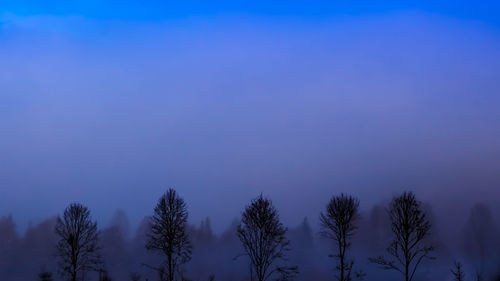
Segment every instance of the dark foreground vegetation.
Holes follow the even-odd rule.
[[[459,261],[438,236],[430,207],[422,204],[411,191],[393,197],[385,207],[375,206],[367,216],[360,213],[360,201],[351,195],[341,194],[332,197],[319,216],[319,233],[314,234],[307,218],[298,227],[290,229],[284,226],[272,201],[261,194],[244,207],[241,217],[219,236],[214,235],[208,218],[197,227],[188,224],[188,210],[185,202],[174,189],[168,189],[158,201],[151,216],[144,219],[135,235],[130,235],[126,216],[121,210],[116,213],[110,226],[100,231],[87,207],[79,203],[71,203],[59,217],[49,219],[36,226],[30,227],[24,237],[18,236],[11,216],[0,219],[0,280],[10,281],[31,280],[51,281],[56,280],[82,281],[87,280],[112,281],[129,280],[133,281],[216,280],[281,280],[337,280],[341,281],[362,280],[394,280],[415,281],[419,280],[500,281],[500,253],[496,238],[498,234],[489,209],[481,203],[473,207],[463,232],[457,234],[464,241]]]

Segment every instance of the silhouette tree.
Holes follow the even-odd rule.
[[[24,269],[19,268],[18,263],[24,260],[20,255],[19,249],[22,244],[22,239],[18,235],[16,229],[16,225],[14,221],[13,217],[10,213],[8,216],[4,216],[0,217],[0,275],[0,279],[11,277],[22,275]]]
[[[123,268],[131,268],[134,263],[132,262],[129,244],[127,240],[128,226],[128,222],[125,213],[122,211],[117,211],[113,216],[110,226],[101,230],[99,238],[101,245],[105,245],[101,252],[103,258],[106,262],[107,275],[113,276],[113,279],[120,280],[124,280],[128,279],[128,272],[123,270]],[[143,242],[141,249],[144,249],[144,244]]]
[[[461,262],[455,261],[454,264],[454,269],[452,269],[450,270],[454,277],[454,280],[457,281],[464,281],[465,277],[465,275],[462,268],[463,268],[463,266]]]
[[[338,281],[352,281],[351,274],[354,262],[353,260],[347,260],[346,254],[347,250],[351,245],[351,239],[357,228],[356,223],[359,217],[359,199],[342,194],[341,195],[332,197],[326,208],[326,212],[320,214],[321,231],[321,235],[326,238],[333,240],[335,242],[338,252],[333,257],[337,258],[339,263],[335,268],[341,273],[338,277]]]
[[[196,241],[200,246],[205,247],[209,245],[213,242],[214,238],[214,235],[211,227],[211,223],[209,218],[207,217],[206,219],[201,221],[199,229],[196,234],[196,238],[195,236]]]
[[[30,225],[27,230],[20,244],[20,248],[16,250],[22,258],[28,256],[30,262],[20,267],[20,261],[18,261],[16,267],[21,268],[24,273],[23,279],[25,280],[36,273],[40,273],[46,268],[57,268],[57,262],[54,258],[54,250],[57,244],[58,238],[54,230],[57,222],[57,217],[53,217],[43,221],[36,225]],[[42,271],[38,265],[42,265]]]
[[[421,206],[421,202],[417,200],[412,192],[405,192],[400,196],[393,199],[390,205],[389,214],[393,239],[386,252],[395,259],[389,260],[382,256],[368,259],[373,263],[378,264],[381,268],[389,270],[395,270],[404,275],[405,281],[412,281],[418,267],[424,259],[434,259],[429,255],[435,248],[427,244],[425,240],[430,234],[431,225],[424,212]]]
[[[499,244],[497,238],[499,233],[490,209],[484,204],[478,203],[471,208],[469,217],[464,228],[464,248],[467,255],[476,267],[477,272],[484,273],[496,267],[496,260],[499,249]]]
[[[75,281],[89,270],[99,271],[102,263],[101,258],[99,253],[97,223],[92,221],[88,208],[78,203],[72,203],[65,209],[63,217],[58,217],[55,229],[55,231],[59,238],[56,248],[59,259],[60,272],[63,276],[68,277],[71,281]]]
[[[187,208],[183,199],[179,197],[174,189],[169,189],[159,200],[154,210],[154,214],[151,219],[151,228],[148,234],[148,240],[146,244],[146,249],[158,252],[164,255],[166,260],[159,268],[149,267],[157,270],[161,280],[165,279],[169,281],[173,281],[176,273],[180,273],[180,267],[191,259],[191,244],[186,231],[186,227],[188,216]]]
[[[277,265],[278,261],[286,261],[286,254],[290,249],[290,242],[285,236],[287,230],[280,221],[278,213],[270,200],[265,198],[261,194],[246,207],[242,215],[241,222],[237,229],[237,235],[241,242],[245,251],[245,255],[249,257],[251,266],[250,271],[252,281],[254,272],[258,281],[263,281],[268,280],[272,275],[277,275],[279,280],[290,280],[298,271],[296,266]]]
[[[309,248],[313,247],[313,232],[309,223],[309,221],[307,217],[304,217],[304,218],[301,224],[300,225],[300,239],[303,243],[305,247]]]
[[[111,219],[110,227],[116,228],[116,229],[124,239],[128,239],[130,234],[130,223],[126,213],[123,210],[120,209],[116,210]]]
[[[318,278],[315,275],[316,261],[310,257],[314,256],[315,250],[315,246],[313,232],[310,225],[308,218],[304,217],[302,221],[297,227],[293,228],[289,228],[286,235],[290,242],[293,246],[293,250],[288,257],[288,262],[295,264],[300,264],[300,271],[301,279],[306,280]]]

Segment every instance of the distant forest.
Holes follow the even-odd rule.
[[[271,199],[261,193],[242,207],[241,215],[219,236],[212,232],[210,219],[206,218],[197,226],[188,223],[189,213],[186,202],[174,189],[168,189],[158,200],[150,216],[144,218],[137,230],[132,232],[125,212],[117,210],[107,228],[100,228],[87,207],[79,203],[71,203],[60,215],[31,226],[22,237],[16,231],[16,225],[11,215],[0,218],[0,281],[55,280],[84,281],[147,281],[206,281],[327,280],[351,281],[358,280],[376,280],[432,281],[441,280],[500,281],[500,233],[495,225],[493,215],[487,206],[480,203],[473,206],[461,231],[452,237],[442,237],[431,207],[423,203],[411,192],[405,192],[394,197],[383,205],[376,205],[364,214],[360,212],[360,201],[354,196],[347,194],[335,194],[318,214],[319,225],[311,226],[307,216],[299,226],[288,228],[284,226]]]

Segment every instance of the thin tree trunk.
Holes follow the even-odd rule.
[[[169,254],[168,257],[169,273],[169,281],[174,281],[173,270],[172,258],[172,254]]]
[[[409,265],[408,261],[406,261],[405,270],[405,280],[408,281],[409,281]]]
[[[339,240],[338,244],[339,250],[340,271],[340,281],[345,281],[345,251],[344,246],[345,248],[345,242],[342,236]]]
[[[340,250],[340,281],[345,281],[344,278],[344,257],[342,253],[342,250],[339,246]]]

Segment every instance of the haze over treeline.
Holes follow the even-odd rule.
[[[198,221],[209,215],[217,232],[222,231],[249,198],[263,191],[274,198],[285,222],[298,225],[295,209],[300,209],[313,220],[334,187],[340,191],[357,193],[367,206],[405,189],[418,189],[421,198],[442,207],[440,195],[452,189],[447,198],[451,205],[485,201],[498,211],[494,199],[499,196],[500,120],[498,85],[500,69],[500,39],[494,27],[467,20],[415,11],[396,11],[388,13],[313,19],[309,18],[242,16],[227,14],[142,22],[120,21],[73,16],[4,14],[0,26],[0,129],[2,133],[0,140],[0,213],[15,213],[19,227],[24,230],[30,221],[38,222],[62,209],[69,201],[84,200],[102,223],[117,209],[127,207],[132,225],[137,226],[166,185],[177,186],[192,207],[192,217]],[[208,190],[217,200],[206,200],[202,194]],[[310,200],[300,200],[306,190]],[[454,208],[446,208],[452,216]]]
[[[318,236],[321,214],[333,194],[348,193],[360,200],[360,228],[352,243],[358,266],[366,270],[368,279],[378,276],[388,279],[397,277],[364,262],[387,247],[388,229],[384,211],[393,197],[412,189],[432,218],[431,238],[436,239],[438,261],[424,263],[418,280],[447,280],[455,258],[463,264],[466,280],[475,277],[479,267],[493,278],[498,271],[498,227],[500,223],[500,2],[496,1],[334,1],[200,1],[196,0],[174,1],[136,0],[124,1],[2,0],[0,10],[0,268],[7,277],[27,281],[44,266],[58,277],[52,256],[55,218],[73,201],[87,206],[101,233],[106,266],[114,281],[128,279],[128,273],[153,274],[140,263],[154,263],[154,254],[145,249],[145,218],[151,216],[156,202],[171,185],[185,200],[189,212],[188,233],[193,243],[193,257],[185,269],[194,280],[206,279],[213,273],[219,281],[248,276],[248,266],[243,260],[231,261],[241,250],[235,223],[251,200],[261,193],[271,199],[293,245],[290,259],[299,266],[302,280],[331,280],[333,275],[328,243]],[[481,239],[479,255],[473,242]]]
[[[498,223],[500,216],[484,203],[476,203],[462,212],[468,214],[463,217],[455,216],[451,217],[435,211],[432,205],[423,202],[422,206],[432,226],[431,235],[428,240],[437,248],[433,254],[436,259],[425,262],[416,276],[416,280],[452,280],[451,269],[454,261],[460,261],[464,266],[464,270],[473,281],[477,272],[481,272],[484,280],[495,280],[500,274],[500,229]],[[55,246],[59,238],[55,233],[56,217],[50,217],[37,224],[30,225],[25,233],[19,233],[13,215],[7,215],[0,218],[0,272],[4,281],[36,280],[39,273],[43,271],[52,272],[55,280],[62,280],[58,274],[58,268]],[[210,223],[213,218],[208,217],[197,223],[190,219],[186,230],[192,245],[192,258],[183,268],[184,276],[190,280],[206,280],[213,275],[218,280],[249,280],[248,259],[235,259],[244,252],[237,235],[237,228],[240,223],[241,214],[235,213],[233,222],[220,233],[215,234]],[[103,266],[112,280],[130,280],[131,273],[136,273],[144,280],[157,280],[157,272],[146,266],[161,264],[161,256],[146,250],[147,233],[151,228],[150,216],[144,218],[138,228],[132,228],[125,210],[117,210],[108,223],[98,225],[99,240],[103,261]],[[335,244],[319,234],[319,225],[312,224],[309,218],[301,216],[298,210],[297,214],[302,222],[297,225],[289,225],[286,236],[291,242],[291,250],[289,254],[289,263],[298,266],[299,270],[296,280],[332,280],[336,273],[334,260],[329,256],[336,252]],[[366,208],[361,213],[352,243],[352,251],[348,255],[356,260],[356,268],[363,270],[366,275],[365,280],[401,280],[399,274],[381,270],[375,265],[368,262],[368,258],[383,254],[389,242],[391,234],[387,200]],[[93,280],[97,278],[97,273],[89,272],[87,278]],[[152,202],[151,216],[153,212],[154,201]]]

